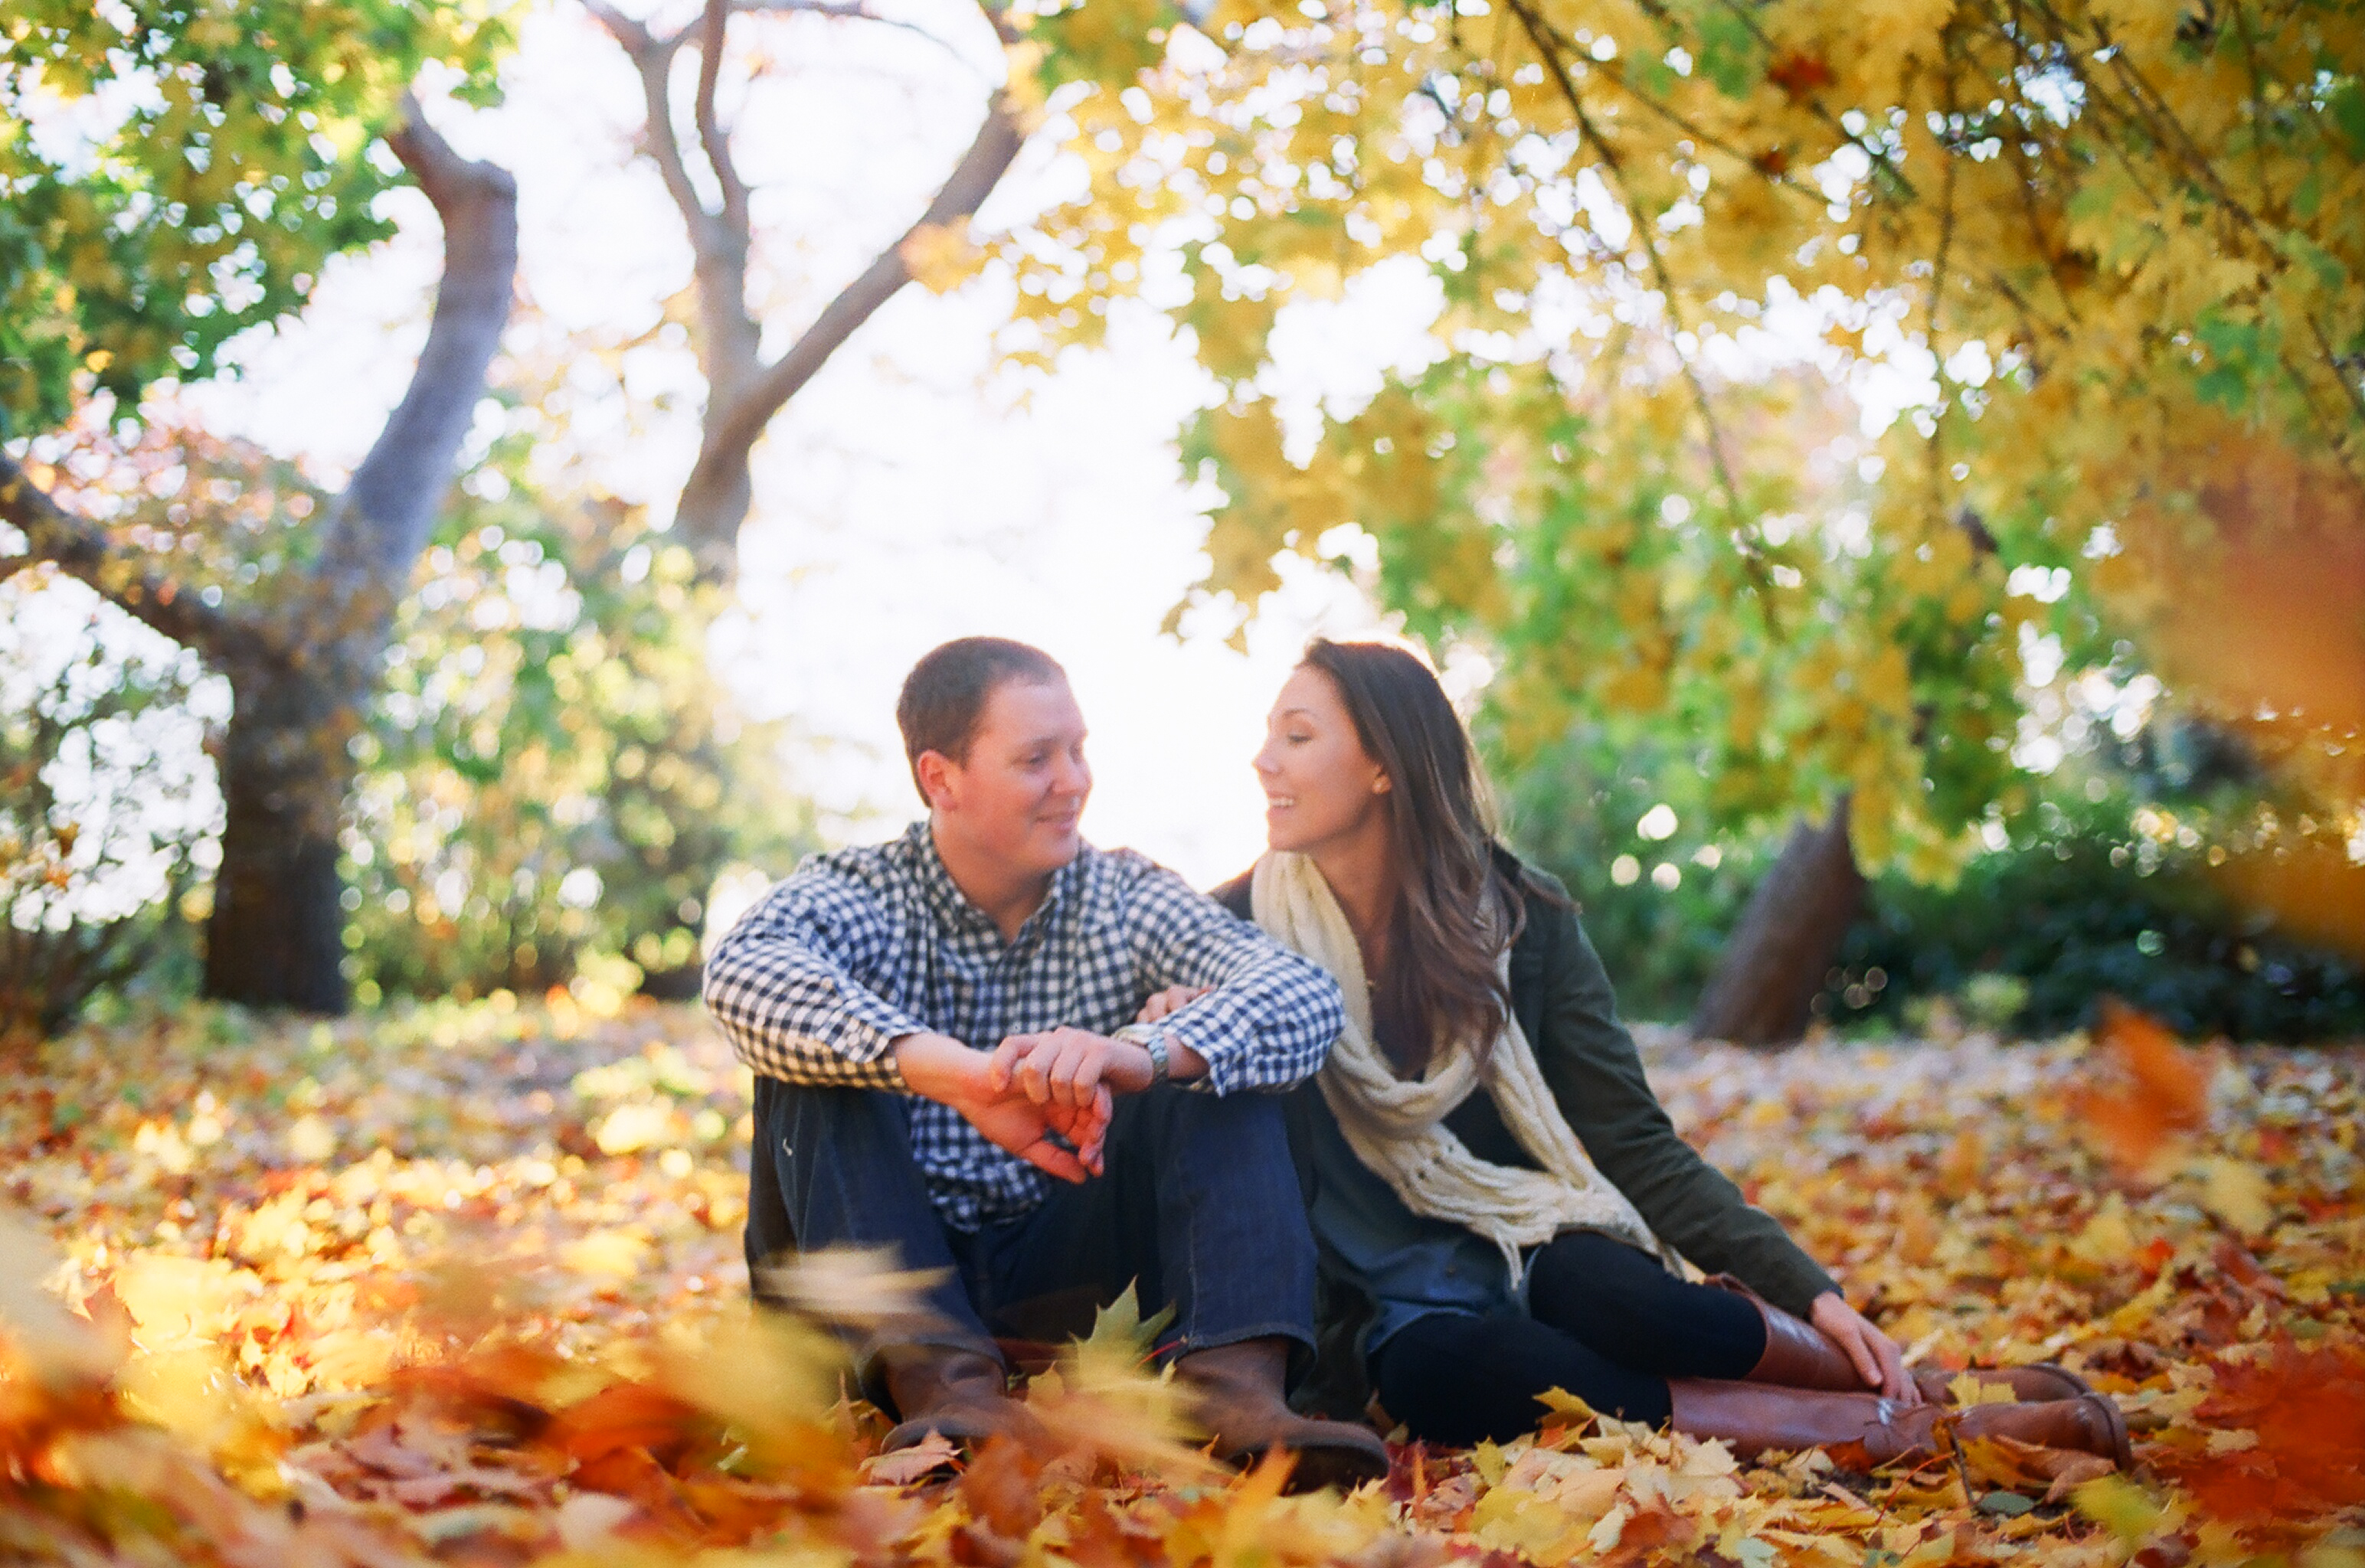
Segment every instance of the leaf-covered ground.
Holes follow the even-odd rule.
[[[1235,1478],[1197,1457],[1118,1316],[1030,1388],[1053,1445],[991,1449],[949,1482],[874,1456],[880,1420],[846,1392],[827,1338],[810,1323],[752,1321],[739,1258],[748,1082],[693,1010],[648,1008],[600,1017],[562,997],[550,1005],[435,1008],[335,1025],[256,1024],[230,1012],[81,1030],[13,1066],[0,1092],[7,1217],[1,1215],[0,1557],[9,1561],[359,1564],[570,1561],[1270,1568],[1343,1559],[1372,1568],[1674,1561],[1889,1568],[2003,1562],[2365,1564],[2365,1177],[2356,1153],[2365,1051],[2185,1049],[2127,1020],[2097,1043],[1810,1046],[1777,1057],[1654,1041],[1653,1076],[1684,1131],[1788,1223],[1920,1360],[1949,1367],[2057,1360],[2120,1396],[2137,1435],[2138,1474],[2100,1482],[2065,1455],[1972,1442],[1917,1472],[1853,1474],[1813,1454],[1761,1464],[1563,1406],[1532,1439],[1470,1453],[1403,1449],[1390,1482],[1351,1496],[1282,1497],[1274,1470]],[[797,1282],[817,1317],[859,1318],[893,1285],[840,1260]]]

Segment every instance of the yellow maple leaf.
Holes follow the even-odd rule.
[[[2119,1193],[2111,1193],[2068,1245],[2069,1252],[2084,1260],[2101,1265],[2123,1263],[2135,1256],[2139,1245],[2130,1224],[2125,1204]]]
[[[2272,1218],[2269,1183],[2262,1170],[2249,1162],[2228,1157],[2214,1157],[2202,1162],[2204,1184],[2202,1201],[2209,1212],[2247,1237],[2258,1235],[2268,1227]]]
[[[1977,1370],[1959,1374],[1948,1383],[1948,1391],[1957,1405],[1967,1407],[1994,1404],[2011,1405],[2017,1402],[2017,1396],[2011,1385],[2005,1383],[1983,1381]]]

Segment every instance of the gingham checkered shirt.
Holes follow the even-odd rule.
[[[1070,1025],[1105,1035],[1132,1021],[1149,995],[1173,984],[1216,988],[1167,1020],[1168,1033],[1209,1063],[1200,1086],[1215,1093],[1287,1089],[1315,1073],[1343,1024],[1342,1002],[1332,980],[1138,853],[1085,848],[1054,877],[1046,901],[1010,941],[950,879],[924,821],[891,843],[814,857],[770,891],[726,935],[705,964],[704,1002],[742,1060],[757,1073],[800,1084],[909,1092],[888,1047],[899,1036],[931,1031],[989,1051],[1007,1036]],[[1026,1212],[1042,1200],[1053,1179],[989,1141],[952,1109],[913,1094],[908,1102],[913,1151],[940,1215],[964,1231]]]

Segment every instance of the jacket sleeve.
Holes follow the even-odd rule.
[[[901,1036],[925,1031],[926,1025],[876,990],[893,963],[893,926],[868,887],[835,869],[810,865],[774,888],[734,926],[706,962],[702,986],[704,1003],[743,1062],[756,1073],[802,1085],[908,1090],[890,1047]]]
[[[1817,1294],[1838,1288],[1828,1273],[1794,1243],[1777,1219],[1746,1203],[1738,1188],[1681,1139],[1650,1086],[1631,1036],[1619,1020],[1609,978],[1575,913],[1530,902],[1530,918],[1554,926],[1545,956],[1542,1037],[1532,1042],[1541,1071],[1560,1108],[1597,1168],[1633,1203],[1655,1234],[1705,1271],[1730,1272],[1778,1307],[1804,1316]]]

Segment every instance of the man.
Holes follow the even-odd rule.
[[[1364,1428],[1298,1418],[1283,1401],[1288,1362],[1311,1360],[1315,1256],[1278,1094],[1316,1072],[1342,1024],[1342,1003],[1330,979],[1138,855],[1086,846],[1077,827],[1091,785],[1083,722],[1059,666],[1038,649],[974,637],[936,648],[907,677],[896,714],[928,817],[890,844],[815,857],[769,893],[724,938],[706,965],[705,1002],[757,1078],[747,1249],[752,1273],[787,1249],[893,1245],[907,1268],[944,1271],[927,1297],[933,1323],[886,1330],[862,1347],[865,1377],[900,1418],[888,1447],[907,1447],[934,1431],[959,1442],[1026,1427],[992,1334],[1040,1337],[1049,1310],[1113,1297],[1131,1282],[1177,1313],[1166,1350],[1219,1455],[1242,1462],[1277,1447],[1295,1452],[1299,1483],[1356,1482],[1386,1473],[1385,1448]],[[1211,989],[1151,1027],[1131,1024],[1146,998],[1174,985]]]

